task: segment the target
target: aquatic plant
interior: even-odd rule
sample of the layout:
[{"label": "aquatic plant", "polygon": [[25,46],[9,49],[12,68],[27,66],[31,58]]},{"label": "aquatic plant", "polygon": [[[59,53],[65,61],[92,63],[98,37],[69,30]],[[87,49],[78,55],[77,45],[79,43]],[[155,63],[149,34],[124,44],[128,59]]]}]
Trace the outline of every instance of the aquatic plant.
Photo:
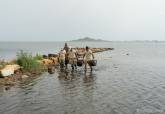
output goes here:
[{"label": "aquatic plant", "polygon": [[42,72],[43,66],[42,64],[37,61],[36,57],[33,57],[31,53],[25,52],[23,50],[19,50],[21,51],[17,52],[17,65],[18,63],[21,67],[22,65],[22,70],[26,72],[27,71],[28,72],[37,73]]}]

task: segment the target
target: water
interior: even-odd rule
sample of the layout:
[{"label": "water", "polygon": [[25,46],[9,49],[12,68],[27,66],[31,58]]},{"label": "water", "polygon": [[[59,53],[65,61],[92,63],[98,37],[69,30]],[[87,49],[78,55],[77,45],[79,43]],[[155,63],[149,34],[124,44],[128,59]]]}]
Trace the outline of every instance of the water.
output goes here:
[{"label": "water", "polygon": [[[69,43],[75,46],[82,46],[89,45],[92,47],[112,47],[116,50],[96,54],[95,56],[98,58],[98,65],[95,67],[93,73],[89,72],[85,73],[82,68],[80,68],[74,72],[69,71],[63,72],[56,70],[55,74],[51,74],[45,73],[43,75],[35,77],[31,79],[26,80],[9,89],[10,90],[5,90],[4,87],[0,87],[0,114],[165,114],[165,69],[165,43],[127,43],[129,42],[121,43],[114,42],[106,43],[89,43]],[[61,43],[12,43],[0,45],[0,53],[1,57],[7,57],[10,59],[15,56],[15,52],[20,49],[25,49],[29,51],[43,53],[50,53],[57,52],[63,45],[62,41]]]}]

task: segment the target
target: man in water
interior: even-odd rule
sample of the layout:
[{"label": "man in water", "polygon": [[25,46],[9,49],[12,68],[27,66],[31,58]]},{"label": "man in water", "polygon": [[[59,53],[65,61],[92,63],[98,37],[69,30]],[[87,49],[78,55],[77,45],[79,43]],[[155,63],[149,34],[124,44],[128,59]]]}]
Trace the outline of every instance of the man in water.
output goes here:
[{"label": "man in water", "polygon": [[60,68],[62,68],[63,70],[65,63],[65,59],[66,51],[64,49],[61,49],[60,53],[59,51],[59,58]]},{"label": "man in water", "polygon": [[76,49],[75,51],[72,47],[69,52],[69,63],[71,64],[72,70],[77,69],[77,54]]},{"label": "man in water", "polygon": [[88,46],[86,46],[86,48],[83,58],[84,58],[85,66],[85,72],[87,69],[87,63],[90,67],[91,71],[93,70],[91,65],[89,64],[91,60],[95,59],[94,58],[94,55],[92,51],[90,50]]},{"label": "man in water", "polygon": [[65,59],[65,66],[67,70],[67,66],[69,62],[69,57],[68,59],[69,51],[69,47],[67,43],[65,43],[64,48],[65,52],[66,50]]}]

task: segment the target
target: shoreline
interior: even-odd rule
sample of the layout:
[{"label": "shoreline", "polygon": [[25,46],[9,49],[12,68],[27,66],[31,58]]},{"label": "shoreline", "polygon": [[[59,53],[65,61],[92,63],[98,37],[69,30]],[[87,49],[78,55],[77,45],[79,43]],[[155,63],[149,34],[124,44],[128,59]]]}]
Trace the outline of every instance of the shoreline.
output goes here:
[{"label": "shoreline", "polygon": [[[43,74],[43,73],[48,72],[51,74],[53,74],[56,68],[57,69],[59,67],[58,58],[58,54],[47,54],[49,55],[44,55],[47,57],[40,59],[42,60],[37,60],[42,66],[43,64],[43,68],[38,71],[37,70],[31,71],[27,71],[25,72],[23,67],[17,63],[15,62],[18,60],[9,61],[5,61],[6,63],[3,68],[0,68],[0,75],[1,73],[0,84],[2,86],[6,86],[7,89],[9,86],[13,86],[21,81],[26,79],[32,77]],[[114,50],[114,48],[89,48],[91,49],[93,53],[98,53],[106,51]],[[83,54],[85,50],[85,48],[72,48],[75,49],[78,51],[78,55],[83,55]],[[9,75],[5,76],[3,76],[2,71],[7,72],[14,72]]]}]

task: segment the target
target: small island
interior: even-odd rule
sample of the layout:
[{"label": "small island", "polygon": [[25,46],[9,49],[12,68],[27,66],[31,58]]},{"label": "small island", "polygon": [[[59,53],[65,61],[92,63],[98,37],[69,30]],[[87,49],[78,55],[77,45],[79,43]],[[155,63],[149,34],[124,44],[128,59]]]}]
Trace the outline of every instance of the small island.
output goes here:
[{"label": "small island", "polygon": [[76,40],[72,40],[69,42],[110,42],[105,40],[100,39],[96,39],[88,37],[83,37],[85,38],[81,38]]}]

